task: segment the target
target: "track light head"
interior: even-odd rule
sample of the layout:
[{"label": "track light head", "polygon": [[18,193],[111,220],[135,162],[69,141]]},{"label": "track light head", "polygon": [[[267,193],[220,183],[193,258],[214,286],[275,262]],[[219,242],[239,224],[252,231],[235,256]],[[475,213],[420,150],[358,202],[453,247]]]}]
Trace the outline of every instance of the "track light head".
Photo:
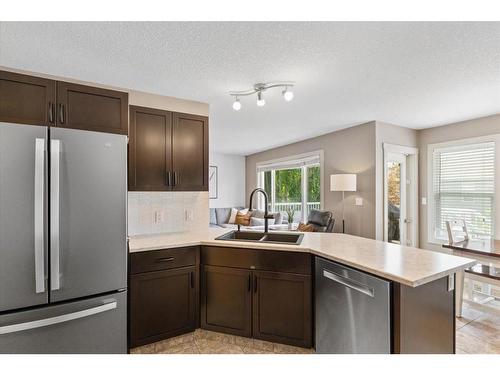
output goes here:
[{"label": "track light head", "polygon": [[242,105],[241,104],[240,100],[236,97],[234,102],[232,106],[235,111],[239,111],[240,110]]},{"label": "track light head", "polygon": [[265,103],[266,103],[264,98],[263,95],[262,91],[258,91],[257,96],[257,106],[261,107],[265,105]]}]

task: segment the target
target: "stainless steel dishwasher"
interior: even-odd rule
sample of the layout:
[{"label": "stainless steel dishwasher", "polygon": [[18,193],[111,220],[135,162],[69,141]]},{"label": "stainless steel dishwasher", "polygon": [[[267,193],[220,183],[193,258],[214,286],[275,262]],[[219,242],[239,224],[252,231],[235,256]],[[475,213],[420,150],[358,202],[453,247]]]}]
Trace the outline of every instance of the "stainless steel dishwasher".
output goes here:
[{"label": "stainless steel dishwasher", "polygon": [[391,345],[390,282],[340,264],[316,257],[315,264],[315,277],[316,353],[344,354],[353,353],[391,353]]}]

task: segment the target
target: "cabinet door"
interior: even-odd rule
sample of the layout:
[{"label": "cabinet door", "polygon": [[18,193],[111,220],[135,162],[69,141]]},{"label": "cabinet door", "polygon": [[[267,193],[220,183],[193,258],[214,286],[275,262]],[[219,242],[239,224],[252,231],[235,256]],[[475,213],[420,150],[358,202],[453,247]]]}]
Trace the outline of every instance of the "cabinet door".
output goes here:
[{"label": "cabinet door", "polygon": [[173,177],[171,173],[172,155],[171,143],[172,141],[172,112],[142,107],[130,106],[130,124],[129,145],[128,166],[129,170],[128,179],[129,191],[160,191],[171,190],[172,179]]},{"label": "cabinet door", "polygon": [[8,72],[4,71],[0,71],[0,122],[6,122],[47,126],[54,123],[55,97],[55,81],[42,78]]},{"label": "cabinet door", "polygon": [[128,134],[128,93],[58,81],[57,84],[57,104],[56,113],[57,125],[61,127],[102,132],[122,134]]},{"label": "cabinet door", "polygon": [[130,279],[130,330],[131,348],[192,331],[196,328],[196,302],[198,279],[196,270],[195,266],[133,275]]},{"label": "cabinet door", "polygon": [[202,272],[201,323],[201,327],[210,330],[250,337],[251,335],[251,271],[224,267],[210,266],[205,265]]},{"label": "cabinet door", "polygon": [[177,113],[173,114],[173,163],[174,183],[173,189],[180,191],[208,191],[208,118],[200,116]]},{"label": "cabinet door", "polygon": [[253,274],[253,287],[254,291],[253,302],[253,337],[260,339],[305,347],[311,347],[312,318],[311,285],[311,280],[310,276],[276,272],[256,271]]}]

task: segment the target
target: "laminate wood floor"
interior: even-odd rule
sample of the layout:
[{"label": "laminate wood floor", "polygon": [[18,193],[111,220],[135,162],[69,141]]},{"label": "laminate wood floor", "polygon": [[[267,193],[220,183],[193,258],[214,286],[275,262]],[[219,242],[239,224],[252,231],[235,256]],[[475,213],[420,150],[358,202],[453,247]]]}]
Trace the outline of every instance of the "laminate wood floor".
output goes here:
[{"label": "laminate wood floor", "polygon": [[[305,354],[314,353],[314,350],[279,344],[248,338],[241,337],[198,329],[194,332],[140,347],[131,350],[131,354],[274,354]],[[456,319],[456,354],[500,354],[500,314],[482,312],[471,307],[464,307],[462,317]]]}]

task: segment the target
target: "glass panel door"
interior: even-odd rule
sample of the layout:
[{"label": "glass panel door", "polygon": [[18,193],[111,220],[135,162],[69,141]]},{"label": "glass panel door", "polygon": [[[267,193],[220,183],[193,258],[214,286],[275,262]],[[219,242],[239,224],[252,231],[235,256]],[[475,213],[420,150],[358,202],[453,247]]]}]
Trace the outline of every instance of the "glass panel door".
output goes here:
[{"label": "glass panel door", "polygon": [[386,238],[388,242],[400,244],[406,244],[406,230],[405,226],[406,214],[406,156],[402,154],[394,154],[388,153],[385,163],[385,176],[386,203],[385,212],[387,225],[386,226]]}]

